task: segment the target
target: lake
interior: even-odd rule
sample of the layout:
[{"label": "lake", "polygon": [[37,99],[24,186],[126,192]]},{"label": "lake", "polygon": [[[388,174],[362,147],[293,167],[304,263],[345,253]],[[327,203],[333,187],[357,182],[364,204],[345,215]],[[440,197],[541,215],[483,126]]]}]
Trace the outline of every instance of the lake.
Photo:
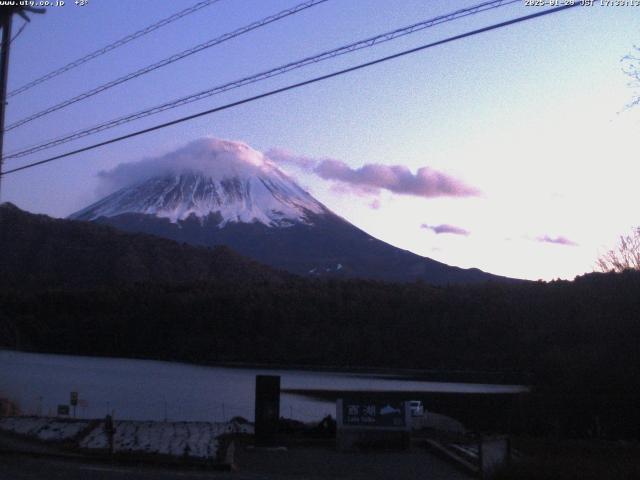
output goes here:
[{"label": "lake", "polygon": [[[17,402],[23,413],[48,415],[56,412],[57,405],[69,403],[70,392],[75,391],[79,394],[78,417],[97,418],[112,412],[119,419],[143,420],[202,421],[222,421],[238,415],[253,421],[254,413],[255,375],[281,375],[281,388],[287,390],[352,391],[473,393],[502,394],[526,392],[528,388],[518,385],[504,385],[418,381],[398,376],[382,376],[371,374],[340,372],[218,367],[158,361],[27,353],[0,349],[0,397],[6,397]],[[304,395],[283,393],[281,397],[281,415],[305,421],[318,420],[329,414],[335,418],[335,402]]]}]

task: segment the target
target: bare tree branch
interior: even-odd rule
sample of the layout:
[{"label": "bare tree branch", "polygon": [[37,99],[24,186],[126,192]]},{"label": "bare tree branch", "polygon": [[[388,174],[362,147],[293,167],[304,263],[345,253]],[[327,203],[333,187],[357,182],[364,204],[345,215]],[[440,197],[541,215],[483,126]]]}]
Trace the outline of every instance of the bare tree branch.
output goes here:
[{"label": "bare tree branch", "polygon": [[636,270],[640,270],[640,227],[636,227],[631,234],[620,236],[618,243],[615,247],[604,254],[597,260],[597,268],[604,272],[608,272],[612,271],[619,272],[630,269]]},{"label": "bare tree branch", "polygon": [[629,87],[635,90],[631,100],[625,107],[626,110],[640,104],[640,46],[634,45],[632,52],[624,56],[621,60],[623,73],[631,79],[628,83]]}]

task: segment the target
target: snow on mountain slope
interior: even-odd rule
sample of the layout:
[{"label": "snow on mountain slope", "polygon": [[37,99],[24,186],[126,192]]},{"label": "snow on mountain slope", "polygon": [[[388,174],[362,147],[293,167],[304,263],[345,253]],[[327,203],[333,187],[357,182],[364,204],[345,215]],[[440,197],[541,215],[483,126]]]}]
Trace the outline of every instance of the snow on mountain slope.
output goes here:
[{"label": "snow on mountain slope", "polygon": [[194,215],[203,219],[212,214],[221,216],[220,228],[231,222],[250,223],[257,222],[269,226],[285,227],[298,223],[309,223],[308,214],[328,213],[327,209],[299,186],[261,153],[242,143],[207,138],[195,141],[169,156],[122,166],[102,175],[126,185],[105,198],[72,215],[71,219],[92,220],[102,217],[113,217],[126,213],[141,213],[169,219],[174,223]]},{"label": "snow on mountain slope", "polygon": [[209,247],[224,245],[247,257],[273,267],[300,275],[365,278],[399,282],[421,280],[434,284],[475,283],[499,278],[476,269],[460,269],[397,248],[371,236],[329,210],[298,186],[267,157],[243,143],[207,138],[195,141],[176,151],[161,157],[121,165],[100,175],[112,194],[74,214],[70,218],[106,224],[126,232],[141,232],[189,244]]}]

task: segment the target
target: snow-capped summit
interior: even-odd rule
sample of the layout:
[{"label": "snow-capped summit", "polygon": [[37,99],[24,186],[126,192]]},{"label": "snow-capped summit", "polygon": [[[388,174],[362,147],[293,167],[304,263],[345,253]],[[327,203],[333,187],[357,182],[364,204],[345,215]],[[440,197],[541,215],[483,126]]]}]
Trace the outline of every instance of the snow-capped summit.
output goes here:
[{"label": "snow-capped summit", "polygon": [[74,214],[70,218],[106,224],[128,232],[143,232],[194,245],[207,246],[225,245],[243,255],[271,266],[305,276],[357,277],[394,281],[413,281],[417,279],[437,284],[482,282],[498,278],[479,270],[452,267],[398,248],[376,239],[326,208],[301,188],[266,156],[243,143],[207,138],[193,142],[163,157],[121,165],[99,176],[110,193],[105,198]]},{"label": "snow-capped summit", "polygon": [[127,213],[145,214],[168,219],[173,223],[194,216],[203,219],[211,215],[220,215],[219,228],[230,222],[252,223],[257,222],[269,226],[288,226],[298,223],[309,223],[309,215],[327,212],[326,208],[301,188],[264,155],[243,143],[208,138],[195,141],[174,153],[157,159],[122,165],[111,171],[101,174],[105,181],[124,186],[105,198],[72,215],[72,219],[93,220],[102,217],[113,217]]}]

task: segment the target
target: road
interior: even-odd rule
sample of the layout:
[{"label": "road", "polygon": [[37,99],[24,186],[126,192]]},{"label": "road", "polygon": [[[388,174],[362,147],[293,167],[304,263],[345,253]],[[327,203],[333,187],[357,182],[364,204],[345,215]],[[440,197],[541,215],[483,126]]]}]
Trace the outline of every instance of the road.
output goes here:
[{"label": "road", "polygon": [[235,461],[241,470],[233,472],[166,467],[120,463],[112,463],[107,460],[89,459],[40,442],[34,442],[15,436],[0,433],[0,480],[152,480],[192,480],[203,479],[226,480],[291,480],[295,479],[316,480],[344,479],[355,480],[384,480],[388,479],[413,480],[428,478],[432,480],[467,480],[471,478],[421,447],[413,447],[407,452],[379,451],[364,453],[339,453],[330,442],[323,446],[317,445],[292,446],[288,448],[256,449],[239,444],[235,450]]},{"label": "road", "polygon": [[206,471],[119,464],[104,462],[93,462],[82,459],[64,459],[47,456],[35,456],[27,454],[0,454],[0,480],[202,480],[206,479],[221,480],[291,480],[295,479],[316,480],[343,479],[364,480],[390,479],[407,480],[428,478],[434,480],[466,480],[470,478],[429,454],[387,453],[346,455],[335,452],[321,452],[306,449],[286,452],[266,452],[244,455],[245,463],[240,471],[234,472]]},{"label": "road", "polygon": [[155,467],[118,465],[106,463],[91,463],[83,461],[58,459],[47,457],[36,457],[20,454],[0,454],[0,480],[127,480],[201,480],[205,479],[268,480],[271,477],[235,472],[196,471],[171,469],[162,469]]}]

